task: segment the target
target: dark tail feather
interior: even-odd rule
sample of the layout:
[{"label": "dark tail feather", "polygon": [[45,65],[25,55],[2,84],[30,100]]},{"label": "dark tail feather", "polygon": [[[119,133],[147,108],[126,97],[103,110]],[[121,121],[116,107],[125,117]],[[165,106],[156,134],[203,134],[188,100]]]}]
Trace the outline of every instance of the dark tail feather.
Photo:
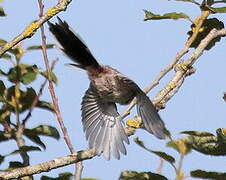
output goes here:
[{"label": "dark tail feather", "polygon": [[50,30],[62,47],[62,49],[65,53],[67,55],[75,62],[78,63],[74,66],[77,66],[83,69],[88,66],[92,66],[95,68],[99,68],[100,65],[98,63],[88,48],[78,36],[74,33],[72,31],[66,21],[63,22],[58,16],[58,23],[55,24],[48,22],[49,28]]},{"label": "dark tail feather", "polygon": [[164,123],[161,119],[156,109],[149,98],[148,98],[144,92],[140,92],[137,96],[137,110],[138,114],[141,118],[143,122],[145,129],[149,132],[153,134],[158,138],[161,139],[165,139],[164,129],[165,129]]}]

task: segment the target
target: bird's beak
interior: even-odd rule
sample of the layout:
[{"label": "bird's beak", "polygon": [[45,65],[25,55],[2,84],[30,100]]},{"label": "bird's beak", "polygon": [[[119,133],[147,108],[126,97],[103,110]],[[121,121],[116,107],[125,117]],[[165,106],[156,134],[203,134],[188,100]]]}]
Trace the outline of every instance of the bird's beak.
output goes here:
[{"label": "bird's beak", "polygon": [[84,70],[84,68],[77,64],[68,63],[64,65],[70,67],[74,68],[78,68]]}]

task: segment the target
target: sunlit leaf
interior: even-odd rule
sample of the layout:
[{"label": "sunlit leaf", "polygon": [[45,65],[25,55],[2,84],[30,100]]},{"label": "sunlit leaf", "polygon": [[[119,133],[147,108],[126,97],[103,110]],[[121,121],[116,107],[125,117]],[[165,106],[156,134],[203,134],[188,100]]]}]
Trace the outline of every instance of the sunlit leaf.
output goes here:
[{"label": "sunlit leaf", "polygon": [[54,127],[47,125],[41,125],[37,127],[32,129],[32,130],[36,132],[36,134],[40,135],[47,136],[54,138],[58,140],[60,137],[60,135],[57,129]]},{"label": "sunlit leaf", "polygon": [[28,138],[33,142],[37,144],[38,145],[39,145],[45,149],[46,149],[46,147],[44,143],[43,143],[35,130],[31,129],[24,129],[24,135]]},{"label": "sunlit leaf", "polygon": [[9,139],[11,139],[6,136],[4,131],[0,131],[0,142],[7,141],[8,141]]},{"label": "sunlit leaf", "polygon": [[5,156],[0,155],[0,164],[2,164],[4,162]]},{"label": "sunlit leaf", "polygon": [[140,146],[146,150],[156,155],[170,163],[174,163],[175,162],[175,158],[168,154],[164,152],[158,151],[154,151],[146,147],[142,141],[140,140],[138,139],[140,138],[135,138],[134,141]]},{"label": "sunlit leaf", "polygon": [[[54,72],[50,72],[50,79],[48,80],[50,80],[56,84],[57,84],[58,80]],[[47,72],[46,71],[44,72],[39,73],[44,76],[46,78],[48,78]]]},{"label": "sunlit leaf", "polygon": [[21,76],[21,70],[19,66],[15,66],[17,67],[10,68],[7,74],[7,77],[10,82],[15,83],[18,81],[19,81],[19,79]]},{"label": "sunlit leaf", "polygon": [[1,5],[0,8],[0,16],[6,16],[7,15],[4,11],[3,7]]},{"label": "sunlit leaf", "polygon": [[216,13],[226,13],[226,7],[216,8],[212,8],[211,6],[211,10],[212,10]]},{"label": "sunlit leaf", "polygon": [[[40,45],[33,45],[35,46],[31,46],[26,49],[28,50],[41,50],[42,48],[42,46]],[[54,44],[47,44],[46,47],[48,49],[50,49],[54,47]]]},{"label": "sunlit leaf", "polygon": [[32,82],[36,79],[36,76],[38,72],[38,69],[36,65],[30,65],[22,64],[20,65],[21,71],[21,76],[20,81],[24,84],[28,84]]},{"label": "sunlit leaf", "polygon": [[22,82],[25,84],[29,84],[30,83],[36,79],[36,73],[32,72],[28,73],[26,73],[26,74],[22,76],[21,81]]},{"label": "sunlit leaf", "polygon": [[69,172],[64,172],[66,173],[60,173],[58,177],[52,178],[54,177],[43,176],[42,175],[41,180],[70,180],[73,175],[73,174]]},{"label": "sunlit leaf", "polygon": [[37,105],[35,106],[37,107],[48,110],[52,112],[55,112],[53,104],[45,101],[38,101]]},{"label": "sunlit leaf", "polygon": [[41,150],[39,147],[35,146],[23,146],[21,147],[17,150],[14,151],[10,153],[10,155],[17,154],[23,152],[39,151],[41,151]]},{"label": "sunlit leaf", "polygon": [[7,42],[6,40],[0,38],[0,46],[4,46]]},{"label": "sunlit leaf", "polygon": [[192,177],[206,179],[210,179],[221,180],[225,180],[226,178],[226,173],[214,172],[209,171],[208,173],[208,171],[198,170],[193,170],[195,171],[191,171],[190,173]]},{"label": "sunlit leaf", "polygon": [[226,129],[224,128],[218,128],[216,131],[219,143],[224,144],[226,144]]},{"label": "sunlit leaf", "polygon": [[24,84],[28,84],[35,80],[36,78],[37,72],[38,74],[38,69],[36,65],[29,65],[25,64],[21,64],[12,68],[10,68],[10,69],[6,75],[4,76],[7,76],[9,81],[14,82],[12,83],[16,83],[18,81],[22,82]]},{"label": "sunlit leaf", "polygon": [[128,171],[123,171],[120,175],[119,180],[168,180],[167,178],[159,174],[154,173],[150,172],[144,172]]},{"label": "sunlit leaf", "polygon": [[[0,111],[0,123],[3,121],[9,121],[10,119],[10,115],[11,113],[9,109],[3,106],[2,110],[1,108]],[[0,142],[1,140],[1,134],[0,136]]]},{"label": "sunlit leaf", "polygon": [[174,12],[170,13],[167,13],[163,15],[155,14],[149,11],[145,10],[144,9],[145,15],[145,20],[144,18],[145,22],[147,20],[155,20],[170,19],[177,20],[183,18],[183,19],[187,19],[189,18],[188,15],[187,15],[184,13],[178,13]]},{"label": "sunlit leaf", "polygon": [[179,152],[180,154],[185,155],[191,152],[192,149],[190,144],[189,144],[183,139],[178,139],[180,140],[170,141],[166,144],[168,145],[166,146],[171,147]]},{"label": "sunlit leaf", "polygon": [[180,133],[185,134],[186,134],[194,136],[201,136],[199,137],[204,136],[216,136],[213,134],[208,132],[196,131],[184,131]]}]

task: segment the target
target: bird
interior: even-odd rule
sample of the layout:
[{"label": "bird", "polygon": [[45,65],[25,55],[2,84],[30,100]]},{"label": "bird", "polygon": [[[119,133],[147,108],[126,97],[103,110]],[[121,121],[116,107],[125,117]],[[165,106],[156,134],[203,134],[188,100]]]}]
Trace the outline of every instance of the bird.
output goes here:
[{"label": "bird", "polygon": [[72,65],[87,72],[90,82],[89,87],[82,99],[81,106],[81,111],[83,130],[88,141],[89,147],[94,149],[96,154],[100,156],[102,154],[108,161],[113,155],[115,159],[120,159],[121,154],[127,155],[125,144],[129,144],[129,140],[124,128],[124,124],[122,118],[118,112],[116,104],[127,105],[135,98],[137,99],[137,114],[141,117],[145,130],[157,137],[159,139],[166,139],[165,129],[165,125],[154,105],[149,98],[134,81],[110,66],[101,65],[92,54],[88,47],[78,34],[73,31],[66,21],[62,21],[58,16],[58,23],[52,23],[48,21],[49,29],[59,43],[62,51],[73,61]]}]

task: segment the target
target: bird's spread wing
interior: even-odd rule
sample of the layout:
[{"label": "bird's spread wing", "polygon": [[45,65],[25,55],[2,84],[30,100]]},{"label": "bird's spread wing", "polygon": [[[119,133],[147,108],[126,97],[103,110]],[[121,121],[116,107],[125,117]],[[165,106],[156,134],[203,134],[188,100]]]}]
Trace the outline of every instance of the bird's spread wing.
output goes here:
[{"label": "bird's spread wing", "polygon": [[129,141],[128,138],[121,123],[121,119],[117,111],[115,103],[111,102],[105,102],[101,100],[92,86],[86,91],[86,92],[82,102],[82,121],[84,130],[86,134],[86,138],[88,139],[90,148],[95,148],[96,153],[101,155],[102,151],[106,159],[110,159],[110,154],[113,153],[114,157],[118,159],[120,158],[120,152],[126,155],[126,151],[124,143],[125,141],[128,145]]},{"label": "bird's spread wing", "polygon": [[164,130],[165,128],[164,123],[158,113],[156,109],[147,95],[143,92],[139,92],[137,96],[137,110],[138,114],[142,119],[145,129],[149,132],[153,134],[158,138],[160,139],[164,139],[165,137]]},{"label": "bird's spread wing", "polygon": [[164,139],[165,137],[164,131],[165,127],[164,123],[158,113],[155,107],[152,103],[148,96],[143,92],[135,82],[124,76],[122,76],[120,77],[124,84],[125,84],[130,87],[130,89],[136,92],[137,104],[137,111],[138,115],[142,118],[142,121],[146,130],[151,133],[155,135],[156,137],[160,139]]}]

